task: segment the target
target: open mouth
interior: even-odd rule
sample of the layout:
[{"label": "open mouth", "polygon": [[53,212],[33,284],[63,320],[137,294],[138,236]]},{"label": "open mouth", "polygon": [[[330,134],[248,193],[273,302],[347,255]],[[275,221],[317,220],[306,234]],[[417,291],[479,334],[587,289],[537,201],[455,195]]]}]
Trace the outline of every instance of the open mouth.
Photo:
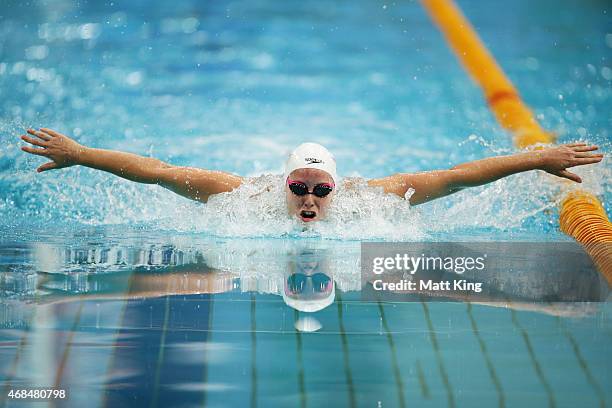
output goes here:
[{"label": "open mouth", "polygon": [[300,212],[300,217],[304,222],[308,222],[313,220],[316,216],[316,212],[312,211],[307,211],[305,210]]}]

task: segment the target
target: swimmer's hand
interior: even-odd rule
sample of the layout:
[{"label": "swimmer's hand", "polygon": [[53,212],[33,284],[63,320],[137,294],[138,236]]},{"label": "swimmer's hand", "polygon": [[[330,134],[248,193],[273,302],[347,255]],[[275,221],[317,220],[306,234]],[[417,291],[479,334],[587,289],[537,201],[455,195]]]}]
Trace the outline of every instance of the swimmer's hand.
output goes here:
[{"label": "swimmer's hand", "polygon": [[66,136],[46,128],[42,128],[38,131],[28,128],[27,133],[35,137],[24,135],[20,136],[22,140],[40,148],[35,148],[28,146],[22,147],[22,150],[28,153],[45,157],[53,160],[44,164],[37,168],[37,172],[42,172],[54,169],[59,169],[79,164],[79,157],[85,147]]},{"label": "swimmer's hand", "polygon": [[567,168],[582,165],[592,164],[600,162],[603,158],[602,154],[588,153],[598,149],[598,146],[590,146],[583,143],[573,143],[545,149],[529,151],[506,156],[491,157],[471,162],[460,164],[448,170],[440,170],[411,174],[399,173],[384,178],[368,180],[368,185],[376,187],[382,187],[386,193],[393,193],[406,198],[406,193],[411,189],[415,190],[408,199],[413,206],[454,193],[466,188],[480,186],[517,173],[534,170],[543,170],[551,174],[577,182],[582,182],[581,178],[577,175],[568,171]]},{"label": "swimmer's hand", "polygon": [[588,145],[584,143],[572,143],[556,147],[533,151],[539,158],[541,163],[539,169],[543,170],[551,174],[571,180],[580,183],[582,182],[581,178],[574,173],[568,171],[567,168],[582,165],[592,164],[600,162],[603,158],[603,154],[589,153],[598,149],[595,145]]}]

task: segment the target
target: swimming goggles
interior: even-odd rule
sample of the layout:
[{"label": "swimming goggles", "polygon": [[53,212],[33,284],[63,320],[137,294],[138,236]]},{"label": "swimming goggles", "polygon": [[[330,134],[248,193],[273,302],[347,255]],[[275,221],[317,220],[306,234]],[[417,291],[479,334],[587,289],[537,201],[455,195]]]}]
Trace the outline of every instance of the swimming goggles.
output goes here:
[{"label": "swimming goggles", "polygon": [[288,186],[292,193],[298,196],[304,196],[308,194],[313,194],[317,197],[321,198],[325,197],[333,191],[334,185],[329,183],[325,183],[319,184],[314,187],[312,192],[308,192],[308,188],[303,182],[287,179]]},{"label": "swimming goggles", "polygon": [[287,286],[292,294],[301,294],[303,291],[306,284],[307,279],[311,278],[313,288],[315,292],[322,293],[328,291],[331,284],[331,280],[329,276],[323,273],[318,272],[312,275],[308,275],[301,273],[295,273],[291,275],[287,278]]}]

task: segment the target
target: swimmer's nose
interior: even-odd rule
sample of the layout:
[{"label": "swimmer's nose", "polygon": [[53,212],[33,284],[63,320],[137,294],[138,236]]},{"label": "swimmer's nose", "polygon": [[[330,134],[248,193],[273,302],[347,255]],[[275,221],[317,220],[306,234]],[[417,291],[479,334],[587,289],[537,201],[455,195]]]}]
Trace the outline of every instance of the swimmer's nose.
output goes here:
[{"label": "swimmer's nose", "polygon": [[311,195],[308,195],[305,200],[303,206],[303,207],[307,208],[311,208],[315,206],[315,204],[314,200]]}]

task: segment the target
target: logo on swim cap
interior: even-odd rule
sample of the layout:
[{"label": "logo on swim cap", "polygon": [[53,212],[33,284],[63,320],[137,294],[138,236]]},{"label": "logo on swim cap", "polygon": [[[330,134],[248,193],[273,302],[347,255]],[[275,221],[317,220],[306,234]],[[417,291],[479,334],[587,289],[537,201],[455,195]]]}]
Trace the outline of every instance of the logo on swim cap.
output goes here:
[{"label": "logo on swim cap", "polygon": [[336,172],[336,164],[334,156],[324,147],[322,145],[314,143],[303,143],[294,150],[289,156],[285,166],[284,179],[286,180],[290,173],[295,170],[302,168],[317,169],[327,172],[331,177],[334,183],[338,185],[338,178]]}]

